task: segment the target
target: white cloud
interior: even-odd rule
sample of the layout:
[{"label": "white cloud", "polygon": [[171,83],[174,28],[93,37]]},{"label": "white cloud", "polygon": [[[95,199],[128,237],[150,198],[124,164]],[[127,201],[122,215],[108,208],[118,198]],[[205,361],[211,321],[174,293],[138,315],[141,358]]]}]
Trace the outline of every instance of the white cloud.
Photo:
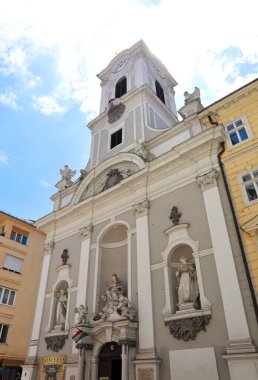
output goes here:
[{"label": "white cloud", "polygon": [[[59,76],[59,81],[49,96],[38,97],[39,109],[45,114],[65,111],[59,104],[61,100],[78,103],[82,112],[99,111],[100,92],[99,81],[96,76],[109,62],[120,51],[129,47],[140,39],[144,40],[154,54],[158,56],[179,83],[176,92],[178,107],[181,105],[183,92],[192,89],[196,85],[200,87],[203,103],[213,101],[252,79],[255,74],[241,74],[237,64],[241,61],[257,62],[258,58],[257,52],[258,40],[257,29],[252,26],[256,24],[256,0],[246,0],[245,7],[232,0],[219,0],[213,5],[203,0],[176,2],[169,0],[163,0],[151,6],[151,1],[124,0],[121,7],[121,0],[111,0],[107,2],[96,0],[89,5],[85,0],[76,0],[72,3],[68,0],[36,0],[32,2],[28,0],[11,0],[2,4],[0,18],[1,28],[0,57],[2,75],[16,74],[26,78],[28,86],[35,87],[40,83],[40,78],[34,73],[30,64],[32,57],[43,51],[54,50]],[[237,46],[242,54],[241,58],[231,57],[220,57],[219,54],[231,46]],[[228,74],[232,76],[231,83],[227,81]]]},{"label": "white cloud", "polygon": [[4,105],[5,106],[15,110],[18,110],[17,99],[17,95],[13,92],[9,91],[11,92],[1,93],[0,94],[0,104]]},{"label": "white cloud", "polygon": [[41,96],[37,98],[35,98],[34,103],[34,107],[40,111],[43,114],[47,116],[56,113],[60,113],[65,111],[65,108],[60,106],[55,99],[55,98],[48,96]]},{"label": "white cloud", "polygon": [[3,165],[8,165],[9,161],[9,157],[4,153],[6,152],[0,151],[0,164]]},{"label": "white cloud", "polygon": [[40,180],[40,185],[43,187],[48,188],[52,186],[48,183],[48,182],[44,180]]}]

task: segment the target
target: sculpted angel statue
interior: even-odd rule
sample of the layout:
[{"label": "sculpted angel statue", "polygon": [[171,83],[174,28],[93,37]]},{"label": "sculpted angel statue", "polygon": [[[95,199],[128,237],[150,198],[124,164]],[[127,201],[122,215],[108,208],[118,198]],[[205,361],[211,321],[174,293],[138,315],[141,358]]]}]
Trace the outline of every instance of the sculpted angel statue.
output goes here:
[{"label": "sculpted angel statue", "polygon": [[182,256],[179,263],[173,263],[170,265],[174,268],[178,270],[176,272],[176,276],[178,283],[178,305],[179,307],[187,303],[194,303],[198,296],[198,291],[199,293],[198,287],[196,271],[194,261],[195,260],[187,261],[186,257]]},{"label": "sculpted angel statue", "polygon": [[86,324],[87,320],[88,307],[83,305],[78,305],[80,306],[75,308],[75,313],[77,313],[77,320],[76,324]]}]

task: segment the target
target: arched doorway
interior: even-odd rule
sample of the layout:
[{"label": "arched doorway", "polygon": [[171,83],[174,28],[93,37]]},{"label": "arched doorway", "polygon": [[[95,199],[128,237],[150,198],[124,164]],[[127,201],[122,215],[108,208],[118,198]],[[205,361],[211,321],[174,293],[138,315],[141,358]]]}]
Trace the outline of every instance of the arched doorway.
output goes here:
[{"label": "arched doorway", "polygon": [[99,354],[99,359],[98,378],[100,379],[101,377],[106,378],[114,380],[121,380],[121,346],[119,345],[115,342],[112,342],[105,344],[102,348]]}]

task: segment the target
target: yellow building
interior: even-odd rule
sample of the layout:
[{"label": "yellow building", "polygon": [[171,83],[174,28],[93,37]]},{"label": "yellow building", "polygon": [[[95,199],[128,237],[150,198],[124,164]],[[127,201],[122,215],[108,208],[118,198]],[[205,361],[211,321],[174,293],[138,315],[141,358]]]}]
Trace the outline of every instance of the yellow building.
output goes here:
[{"label": "yellow building", "polygon": [[34,313],[43,253],[43,242],[45,237],[44,233],[34,227],[32,223],[17,218],[0,211],[0,379],[7,380],[14,380],[20,377],[21,369],[20,367],[24,362],[29,343]]},{"label": "yellow building", "polygon": [[229,196],[232,200],[232,204],[235,214],[236,233],[239,234],[240,241],[243,245],[243,259],[246,260],[246,269],[250,272],[251,292],[253,289],[253,299],[257,312],[257,302],[254,297],[258,298],[258,78],[243,87],[214,103],[200,112],[199,116],[205,125],[210,126],[220,124],[224,125],[226,136],[226,142],[220,155],[222,164],[222,171],[224,168],[225,179],[229,189]]}]

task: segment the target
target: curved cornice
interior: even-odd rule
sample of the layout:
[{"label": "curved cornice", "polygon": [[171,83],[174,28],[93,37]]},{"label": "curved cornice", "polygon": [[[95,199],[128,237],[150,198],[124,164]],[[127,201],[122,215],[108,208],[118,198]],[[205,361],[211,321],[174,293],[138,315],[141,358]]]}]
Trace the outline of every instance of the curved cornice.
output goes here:
[{"label": "curved cornice", "polygon": [[115,166],[114,165],[120,166],[118,165],[126,162],[135,164],[139,169],[140,170],[144,168],[145,164],[143,160],[137,154],[133,153],[120,153],[116,155],[109,158],[91,170],[81,183],[78,188],[74,194],[71,204],[77,204],[79,201],[84,191],[89,185],[92,181],[110,168]]}]

